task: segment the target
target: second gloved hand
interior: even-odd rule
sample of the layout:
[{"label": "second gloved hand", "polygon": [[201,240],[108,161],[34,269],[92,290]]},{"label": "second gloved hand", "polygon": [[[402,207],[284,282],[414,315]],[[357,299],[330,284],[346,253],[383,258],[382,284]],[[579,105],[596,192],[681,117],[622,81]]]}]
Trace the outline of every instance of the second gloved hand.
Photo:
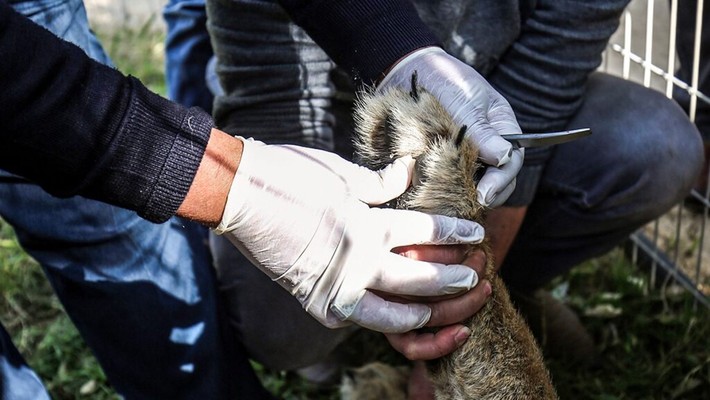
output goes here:
[{"label": "second gloved hand", "polygon": [[245,139],[242,157],[228,197],[222,220],[214,232],[224,235],[259,268],[293,295],[313,317],[328,327],[340,327],[353,323],[382,332],[404,332],[424,326],[432,314],[427,304],[412,302],[406,304],[390,301],[389,296],[436,296],[467,291],[479,281],[474,270],[462,265],[446,265],[413,260],[390,252],[393,248],[405,245],[479,243],[484,237],[483,227],[473,222],[449,217],[429,215],[413,211],[372,208],[400,195],[409,186],[414,161],[410,158],[400,159],[380,171],[372,171],[349,162],[332,153],[290,145],[269,145]]},{"label": "second gloved hand", "polygon": [[495,207],[504,203],[515,188],[515,178],[522,166],[523,158],[523,149],[514,149],[510,143],[499,136],[503,134],[522,133],[508,102],[476,71],[438,47],[427,47],[413,52],[398,62],[386,75],[377,89],[382,90],[394,86],[410,90],[412,74],[416,71],[418,84],[434,95],[451,115],[456,123],[467,126],[467,137],[477,146],[482,161],[489,166],[477,186],[479,201],[484,205]]}]

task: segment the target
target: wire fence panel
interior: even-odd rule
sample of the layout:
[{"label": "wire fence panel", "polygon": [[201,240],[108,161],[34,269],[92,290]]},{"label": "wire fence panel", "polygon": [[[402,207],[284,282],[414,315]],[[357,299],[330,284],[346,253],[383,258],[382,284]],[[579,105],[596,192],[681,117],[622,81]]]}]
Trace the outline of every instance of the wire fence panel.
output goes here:
[{"label": "wire fence panel", "polygon": [[[642,84],[665,93],[670,98],[677,98],[679,93],[687,93],[689,100],[687,111],[690,119],[695,122],[700,112],[708,112],[705,106],[710,106],[710,98],[701,91],[703,62],[707,62],[702,56],[703,44],[710,47],[710,43],[702,43],[704,15],[710,15],[710,10],[705,10],[704,0],[633,0],[621,19],[619,28],[609,43],[601,69],[607,72]],[[634,262],[650,269],[652,285],[674,282],[691,292],[700,304],[710,307],[710,245],[707,232],[710,209],[710,189],[706,188],[703,194],[696,188],[683,203],[678,205],[666,215],[640,229],[631,236],[627,250]],[[693,21],[679,21],[679,11],[688,14],[687,10],[679,7],[696,7]],[[684,46],[683,78],[677,76],[681,63],[679,59],[679,43]],[[683,33],[684,42],[680,42],[679,32]],[[687,41],[688,37],[692,38],[692,44]]]}]

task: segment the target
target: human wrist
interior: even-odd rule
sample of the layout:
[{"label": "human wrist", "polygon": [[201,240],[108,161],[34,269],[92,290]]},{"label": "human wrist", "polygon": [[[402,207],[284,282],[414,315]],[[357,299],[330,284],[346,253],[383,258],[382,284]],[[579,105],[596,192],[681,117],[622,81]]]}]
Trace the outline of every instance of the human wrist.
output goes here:
[{"label": "human wrist", "polygon": [[215,227],[220,223],[236,171],[240,163],[243,147],[243,141],[217,129],[213,128],[204,154],[189,190],[183,202],[178,210],[177,215],[197,222],[210,227]]}]

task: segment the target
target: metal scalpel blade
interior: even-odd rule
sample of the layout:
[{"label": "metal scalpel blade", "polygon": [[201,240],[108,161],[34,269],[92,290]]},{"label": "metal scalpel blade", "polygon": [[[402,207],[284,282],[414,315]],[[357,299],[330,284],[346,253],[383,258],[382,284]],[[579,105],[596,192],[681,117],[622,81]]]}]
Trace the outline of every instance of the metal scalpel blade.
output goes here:
[{"label": "metal scalpel blade", "polygon": [[510,142],[516,147],[538,147],[564,143],[591,135],[592,131],[588,128],[577,129],[565,131],[544,133],[505,134],[501,136],[506,140]]}]

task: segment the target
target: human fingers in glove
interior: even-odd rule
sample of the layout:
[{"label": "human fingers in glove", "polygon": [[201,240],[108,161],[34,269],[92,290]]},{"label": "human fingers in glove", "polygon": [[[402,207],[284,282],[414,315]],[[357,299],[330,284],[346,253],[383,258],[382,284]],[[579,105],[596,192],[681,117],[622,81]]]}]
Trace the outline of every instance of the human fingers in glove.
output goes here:
[{"label": "human fingers in glove", "polygon": [[[475,288],[459,296],[447,296],[443,299],[439,298],[420,299],[420,301],[429,301],[429,305],[432,309],[432,317],[425,327],[436,327],[441,328],[434,331],[429,330],[413,331],[402,333],[386,333],[385,335],[392,347],[411,360],[432,360],[451,353],[463,344],[468,339],[471,329],[460,323],[477,313],[487,301],[492,290],[490,283],[483,278]],[[483,276],[486,263],[486,258],[483,251],[477,251],[467,256],[466,246],[407,246],[394,251],[412,259],[449,264],[461,263],[475,270],[479,276]]]},{"label": "human fingers in glove", "polygon": [[416,50],[398,61],[386,74],[376,89],[381,90],[395,85],[409,90],[413,73],[417,72],[417,82],[436,97],[451,115],[456,123],[467,126],[467,138],[475,143],[480,152],[480,158],[488,167],[477,187],[478,197],[483,204],[492,207],[502,205],[515,188],[515,178],[522,166],[524,153],[522,149],[514,149],[510,143],[503,139],[500,135],[522,133],[508,102],[474,69],[450,55],[439,47],[431,46]]},{"label": "human fingers in glove", "polygon": [[406,332],[424,326],[444,308],[421,302],[400,302],[388,300],[388,296],[429,297],[465,293],[477,284],[478,276],[474,270],[457,262],[449,264],[412,259],[392,252],[394,248],[411,245],[449,245],[479,243],[483,237],[483,227],[471,221],[404,210],[372,208],[400,195],[409,186],[414,161],[410,158],[399,159],[381,171],[372,171],[349,162],[332,153],[290,145],[269,145],[251,140],[242,140],[243,149],[221,221],[215,232],[224,235],[259,268],[293,295],[312,316],[326,326],[336,328],[354,323],[380,332]]}]

